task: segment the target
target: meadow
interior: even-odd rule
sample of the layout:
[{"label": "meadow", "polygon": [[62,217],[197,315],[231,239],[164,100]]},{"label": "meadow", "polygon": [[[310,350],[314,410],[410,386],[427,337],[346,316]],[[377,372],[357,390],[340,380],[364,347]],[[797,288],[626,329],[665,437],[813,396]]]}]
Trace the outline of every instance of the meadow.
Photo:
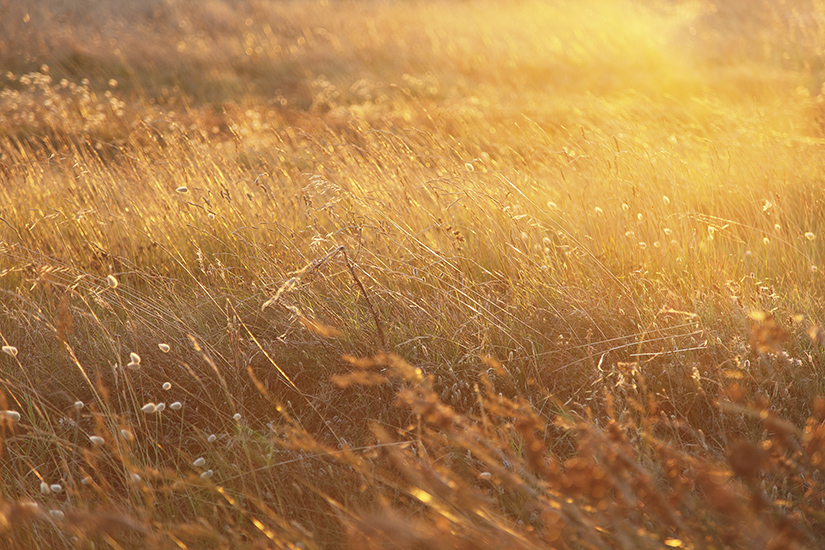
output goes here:
[{"label": "meadow", "polygon": [[662,549],[669,548],[815,549],[825,546],[825,184],[825,4],[818,0],[513,0],[281,0],[45,0],[0,2],[0,548]]}]

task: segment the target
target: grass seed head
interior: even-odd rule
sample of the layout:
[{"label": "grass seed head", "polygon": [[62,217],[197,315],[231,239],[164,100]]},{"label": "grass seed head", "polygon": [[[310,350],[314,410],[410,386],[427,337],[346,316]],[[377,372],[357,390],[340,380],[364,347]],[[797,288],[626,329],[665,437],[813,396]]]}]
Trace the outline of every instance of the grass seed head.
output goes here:
[{"label": "grass seed head", "polygon": [[160,350],[164,353],[168,353],[170,351],[170,347],[168,344],[164,343],[159,343],[158,346]]},{"label": "grass seed head", "polygon": [[18,350],[16,347],[8,345],[4,345],[6,346],[2,346],[2,352],[12,357],[16,357],[18,354]]},{"label": "grass seed head", "polygon": [[130,361],[131,363],[140,364],[141,360],[140,356],[136,353],[134,352],[130,352]]},{"label": "grass seed head", "polygon": [[45,495],[47,495],[51,493],[50,485],[45,482],[41,482],[40,485],[40,492]]},{"label": "grass seed head", "polygon": [[816,239],[816,235],[812,232],[806,232],[805,234],[805,238],[810,241],[814,241]]},{"label": "grass seed head", "polygon": [[243,416],[239,413],[237,413],[233,415],[233,419],[236,421],[240,421],[242,417]]},{"label": "grass seed head", "polygon": [[73,405],[76,410],[80,410],[84,408],[85,404],[81,401],[75,401]]},{"label": "grass seed head", "polygon": [[176,402],[171,403],[169,407],[173,410],[179,410],[183,407],[182,406],[181,402],[176,401]]},{"label": "grass seed head", "polygon": [[171,389],[171,383],[169,382],[165,382],[162,386],[163,390],[165,390],[167,391]]},{"label": "grass seed head", "polygon": [[58,493],[62,492],[63,488],[60,484],[51,484],[49,487],[52,493],[58,494]]},{"label": "grass seed head", "polygon": [[189,189],[185,186],[181,186],[177,188],[176,187],[176,192],[183,194],[188,193]]},{"label": "grass seed head", "polygon": [[157,412],[157,405],[154,403],[150,402],[141,407],[141,411],[147,414],[149,414]]},{"label": "grass seed head", "polygon": [[196,467],[200,467],[204,466],[206,462],[205,458],[201,457],[198,457],[192,464]]},{"label": "grass seed head", "polygon": [[134,436],[132,432],[129,430],[125,429],[121,429],[120,432],[124,439],[125,439],[130,442],[134,440]]},{"label": "grass seed head", "polygon": [[166,404],[162,402],[156,405],[156,412],[158,412],[159,413],[164,411],[166,407]]},{"label": "grass seed head", "polygon": [[49,510],[49,514],[53,520],[57,521],[61,521],[65,519],[65,515],[62,511],[55,509]]},{"label": "grass seed head", "polygon": [[211,434],[207,439],[207,440],[209,443],[213,443],[217,440],[217,436],[215,434]]},{"label": "grass seed head", "polygon": [[2,412],[2,417],[10,420],[16,422],[20,420],[21,416],[19,412],[11,410],[7,410]]},{"label": "grass seed head", "polygon": [[214,474],[213,470],[210,469],[200,474],[200,476],[202,479],[206,479],[211,478]]},{"label": "grass seed head", "polygon": [[98,445],[103,445],[105,442],[104,438],[94,435],[89,437],[89,439],[93,444]]},{"label": "grass seed head", "polygon": [[115,276],[114,276],[110,274],[110,275],[107,276],[107,284],[110,288],[115,289],[118,285],[118,281]]}]

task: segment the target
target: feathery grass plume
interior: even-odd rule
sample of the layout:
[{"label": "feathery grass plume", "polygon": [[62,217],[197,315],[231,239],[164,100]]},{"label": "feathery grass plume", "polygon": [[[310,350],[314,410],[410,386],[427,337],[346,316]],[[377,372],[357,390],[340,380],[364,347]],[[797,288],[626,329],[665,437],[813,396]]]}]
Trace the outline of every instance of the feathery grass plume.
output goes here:
[{"label": "feathery grass plume", "polygon": [[158,346],[160,350],[164,353],[168,353],[170,351],[170,347],[168,344],[164,343],[159,343]]},{"label": "feathery grass plume", "polygon": [[171,403],[169,407],[173,410],[180,410],[182,407],[182,403],[177,401]]},{"label": "feathery grass plume", "polygon": [[172,386],[170,382],[166,382],[162,384],[162,389],[167,391],[171,389]]},{"label": "feathery grass plume", "polygon": [[4,345],[1,349],[3,353],[4,353],[10,356],[15,357],[18,355],[18,350],[16,347],[9,345]]},{"label": "feathery grass plume", "polygon": [[19,412],[12,410],[4,410],[6,411],[2,411],[2,417],[11,421],[18,422],[21,418],[21,416]]},{"label": "feathery grass plume", "polygon": [[115,276],[110,274],[106,277],[108,287],[112,289],[113,289],[117,288],[118,284],[118,280]]},{"label": "feathery grass plume", "polygon": [[89,436],[89,440],[94,444],[100,446],[98,445],[103,445],[105,442],[104,438],[96,435],[91,435],[93,436]]},{"label": "feathery grass plume", "polygon": [[155,403],[149,402],[142,406],[141,408],[141,412],[149,414],[157,412],[157,406]]},{"label": "feathery grass plume", "polygon": [[206,462],[205,458],[201,457],[198,457],[192,464],[196,467],[200,467],[204,466]]}]

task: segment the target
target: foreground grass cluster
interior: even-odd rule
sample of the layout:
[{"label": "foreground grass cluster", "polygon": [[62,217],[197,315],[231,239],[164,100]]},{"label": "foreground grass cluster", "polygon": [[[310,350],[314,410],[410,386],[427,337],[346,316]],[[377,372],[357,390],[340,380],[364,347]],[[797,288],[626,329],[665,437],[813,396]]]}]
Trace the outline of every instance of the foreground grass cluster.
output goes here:
[{"label": "foreground grass cluster", "polygon": [[825,544],[824,244],[825,232],[823,54],[825,11],[818,1],[653,1],[516,2],[425,0],[414,2],[108,0],[90,5],[51,1],[4,3],[0,28],[0,548],[817,548]]}]

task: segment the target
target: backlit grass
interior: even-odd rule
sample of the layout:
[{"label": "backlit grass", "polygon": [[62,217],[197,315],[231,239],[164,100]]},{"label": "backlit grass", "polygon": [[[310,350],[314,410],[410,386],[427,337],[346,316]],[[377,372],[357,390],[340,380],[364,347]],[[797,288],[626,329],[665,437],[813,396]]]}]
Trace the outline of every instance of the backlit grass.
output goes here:
[{"label": "backlit grass", "polygon": [[0,346],[0,547],[341,548],[815,548],[823,545],[823,316],[825,213],[822,88],[825,11],[819,2],[519,1],[322,2],[105,0],[93,6],[72,2],[9,3],[0,12]]}]

